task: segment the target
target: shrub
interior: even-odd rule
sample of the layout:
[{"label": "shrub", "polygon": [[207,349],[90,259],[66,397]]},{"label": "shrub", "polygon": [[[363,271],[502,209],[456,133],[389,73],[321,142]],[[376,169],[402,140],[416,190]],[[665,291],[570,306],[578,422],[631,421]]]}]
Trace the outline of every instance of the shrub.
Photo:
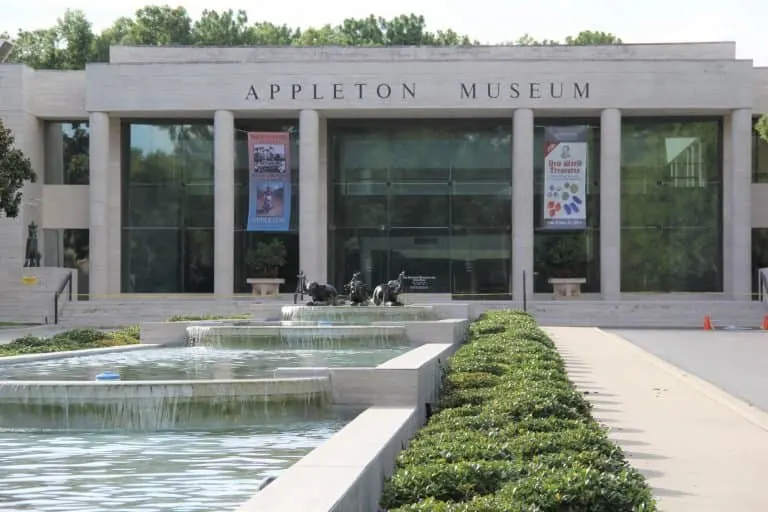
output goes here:
[{"label": "shrub", "polygon": [[656,504],[643,477],[628,465],[620,448],[610,441],[590,415],[590,405],[568,380],[562,361],[552,342],[528,314],[509,311],[491,311],[484,314],[469,327],[469,341],[457,351],[448,363],[443,379],[443,395],[436,413],[397,459],[395,472],[385,485],[381,504],[392,512],[462,512],[583,511],[596,512],[619,511],[656,511]]},{"label": "shrub", "polygon": [[196,321],[215,320],[242,320],[250,318],[250,314],[244,313],[246,314],[217,315],[211,315],[207,314],[203,315],[175,315],[168,318],[168,322]]},{"label": "shrub", "polygon": [[5,345],[0,345],[0,356],[12,356],[28,354],[57,352],[137,344],[139,343],[139,326],[134,326],[115,331],[103,331],[95,329],[74,329],[57,334],[49,338],[41,338],[29,335],[19,338]]}]

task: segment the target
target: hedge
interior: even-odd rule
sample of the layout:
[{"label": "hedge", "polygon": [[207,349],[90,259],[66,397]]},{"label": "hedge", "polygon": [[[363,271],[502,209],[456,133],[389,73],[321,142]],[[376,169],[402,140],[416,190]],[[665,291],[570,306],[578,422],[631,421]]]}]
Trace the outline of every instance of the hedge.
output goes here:
[{"label": "hedge", "polygon": [[444,373],[441,403],[436,412],[397,459],[395,473],[385,484],[381,502],[382,509],[394,512],[648,512],[657,510],[656,502],[643,476],[628,464],[621,449],[609,440],[605,432],[591,417],[589,404],[568,379],[563,363],[553,343],[527,313],[504,310],[486,313],[470,326],[469,339],[451,358]]},{"label": "hedge", "polygon": [[139,326],[134,326],[115,331],[103,331],[95,329],[84,328],[65,331],[48,338],[42,338],[30,335],[19,338],[0,346],[0,357],[30,354],[79,350],[137,344],[139,343]]}]

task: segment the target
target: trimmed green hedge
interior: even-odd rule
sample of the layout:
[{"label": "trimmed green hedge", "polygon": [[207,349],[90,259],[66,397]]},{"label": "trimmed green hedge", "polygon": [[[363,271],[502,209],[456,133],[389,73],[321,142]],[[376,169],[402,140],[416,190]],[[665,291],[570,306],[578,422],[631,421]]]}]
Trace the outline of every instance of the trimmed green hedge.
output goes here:
[{"label": "trimmed green hedge", "polygon": [[0,357],[30,354],[56,352],[130,345],[139,343],[139,326],[134,326],[115,331],[104,331],[86,328],[82,329],[74,329],[57,334],[49,338],[41,338],[30,335],[16,339],[9,343],[0,346]]},{"label": "trimmed green hedge", "polygon": [[443,394],[438,411],[398,457],[395,474],[386,482],[381,502],[382,508],[394,512],[647,512],[657,510],[655,501],[643,476],[628,465],[620,448],[608,439],[604,431],[591,417],[589,404],[568,380],[563,363],[553,343],[528,314],[514,311],[493,311],[485,314],[470,326],[470,340],[451,357],[443,378]]}]

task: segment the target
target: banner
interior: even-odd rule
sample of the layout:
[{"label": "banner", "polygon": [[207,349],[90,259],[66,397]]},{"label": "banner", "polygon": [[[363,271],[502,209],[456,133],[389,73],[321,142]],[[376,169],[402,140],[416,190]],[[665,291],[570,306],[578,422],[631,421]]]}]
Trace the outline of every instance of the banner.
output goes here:
[{"label": "banner", "polygon": [[587,216],[586,198],[588,145],[587,138],[589,128],[584,126],[573,126],[569,127],[545,127],[543,213],[543,229],[585,229]]},{"label": "banner", "polygon": [[286,231],[290,230],[291,208],[290,132],[248,132],[249,167],[249,202],[247,231]]}]

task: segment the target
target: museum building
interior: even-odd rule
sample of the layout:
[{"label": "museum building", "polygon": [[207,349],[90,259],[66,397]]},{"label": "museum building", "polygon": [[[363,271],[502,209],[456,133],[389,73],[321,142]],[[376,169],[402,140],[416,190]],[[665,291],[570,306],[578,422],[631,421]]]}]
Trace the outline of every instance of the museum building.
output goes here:
[{"label": "museum building", "polygon": [[710,294],[747,301],[755,289],[755,269],[768,264],[768,145],[757,138],[753,124],[768,108],[768,70],[736,58],[733,42],[575,47],[212,48],[202,47],[111,47],[109,63],[89,64],[84,71],[35,71],[19,64],[0,64],[0,115],[41,178],[26,187],[19,229],[34,221],[39,225],[43,265],[80,268],[80,291],[96,298],[127,294],[214,294],[225,297],[250,291],[247,280],[265,267],[256,248],[260,242],[282,241],[286,257],[275,266],[286,293],[293,292],[299,271],[315,280],[340,286],[358,269],[371,285],[396,276],[402,269],[411,279],[412,291],[487,299],[551,293],[550,278],[582,278],[584,295],[612,300],[635,294]]}]

